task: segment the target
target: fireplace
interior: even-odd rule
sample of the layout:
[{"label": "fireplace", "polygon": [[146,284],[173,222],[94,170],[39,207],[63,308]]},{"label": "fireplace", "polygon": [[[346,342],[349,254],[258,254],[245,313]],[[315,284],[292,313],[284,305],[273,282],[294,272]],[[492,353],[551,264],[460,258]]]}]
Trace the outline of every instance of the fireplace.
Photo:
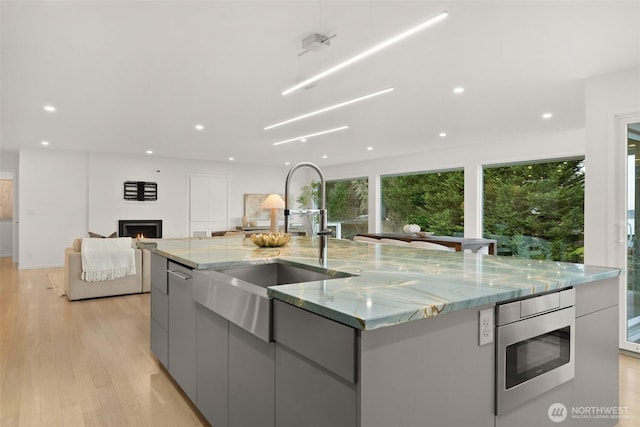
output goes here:
[{"label": "fireplace", "polygon": [[119,237],[129,237],[162,238],[162,220],[119,220],[118,233]]}]

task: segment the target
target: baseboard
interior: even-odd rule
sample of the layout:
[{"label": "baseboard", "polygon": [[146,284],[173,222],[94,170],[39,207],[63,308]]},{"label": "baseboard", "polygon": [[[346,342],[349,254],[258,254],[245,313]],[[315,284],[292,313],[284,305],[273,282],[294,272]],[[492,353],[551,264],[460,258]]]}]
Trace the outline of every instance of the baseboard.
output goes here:
[{"label": "baseboard", "polygon": [[620,354],[636,358],[640,359],[640,353],[635,352],[623,349],[619,349],[619,354]]},{"label": "baseboard", "polygon": [[65,266],[63,265],[38,265],[32,266],[30,265],[24,266],[19,263],[18,266],[18,270],[24,270],[41,269],[62,268]]}]

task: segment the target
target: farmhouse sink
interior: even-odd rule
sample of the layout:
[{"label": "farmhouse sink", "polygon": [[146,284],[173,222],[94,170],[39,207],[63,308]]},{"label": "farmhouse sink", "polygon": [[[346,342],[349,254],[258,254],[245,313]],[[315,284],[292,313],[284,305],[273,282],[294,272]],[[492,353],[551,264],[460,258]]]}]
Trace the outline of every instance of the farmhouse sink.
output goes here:
[{"label": "farmhouse sink", "polygon": [[260,287],[265,287],[286,284],[306,282],[348,277],[354,275],[334,270],[329,270],[319,267],[297,264],[278,262],[264,264],[256,264],[218,269],[216,271]]},{"label": "farmhouse sink", "polygon": [[319,267],[276,260],[269,263],[240,265],[208,270],[196,270],[194,274],[193,299],[200,304],[246,330],[265,341],[271,341],[271,302],[267,295],[266,287],[278,285],[335,279],[349,277],[354,275],[347,273]]}]

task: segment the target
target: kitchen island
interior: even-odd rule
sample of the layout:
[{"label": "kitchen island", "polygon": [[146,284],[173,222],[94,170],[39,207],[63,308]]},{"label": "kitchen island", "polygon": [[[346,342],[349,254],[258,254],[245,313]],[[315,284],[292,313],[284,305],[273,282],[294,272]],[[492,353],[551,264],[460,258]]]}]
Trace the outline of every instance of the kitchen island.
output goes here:
[{"label": "kitchen island", "polygon": [[[235,238],[156,240],[148,246],[152,253],[152,349],[189,397],[213,425],[338,426],[556,425],[546,411],[559,400],[570,411],[573,406],[617,406],[617,269],[360,243],[331,238],[326,273],[345,272],[349,276],[271,286],[263,291],[272,308],[267,338],[251,333],[252,327],[208,308],[226,290],[213,284],[211,271],[277,262],[317,268],[317,239],[297,236],[283,248],[257,248],[249,239]],[[479,314],[502,302],[571,287],[576,289],[575,378],[506,413],[495,415],[495,345],[479,343]],[[614,425],[616,420],[572,419],[570,415],[565,423],[579,425]],[[190,288],[172,287],[170,269],[179,277],[196,277]],[[233,310],[251,311],[255,306],[248,303]],[[228,287],[241,286],[242,279],[229,280]],[[172,360],[181,361],[174,370]]]}]

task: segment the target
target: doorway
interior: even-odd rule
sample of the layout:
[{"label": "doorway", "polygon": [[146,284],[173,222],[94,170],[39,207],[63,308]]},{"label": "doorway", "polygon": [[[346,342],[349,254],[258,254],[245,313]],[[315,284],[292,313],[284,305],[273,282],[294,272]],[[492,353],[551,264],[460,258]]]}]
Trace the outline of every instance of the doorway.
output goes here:
[{"label": "doorway", "polygon": [[15,209],[15,192],[14,175],[13,171],[3,170],[0,173],[0,256],[5,257],[14,256],[14,225],[16,212]]},{"label": "doorway", "polygon": [[640,351],[640,239],[638,235],[640,231],[640,116],[634,116],[627,119],[621,120],[620,132],[626,147],[626,245],[626,264],[624,274],[624,288],[621,293],[621,328],[620,347],[627,350]]}]

